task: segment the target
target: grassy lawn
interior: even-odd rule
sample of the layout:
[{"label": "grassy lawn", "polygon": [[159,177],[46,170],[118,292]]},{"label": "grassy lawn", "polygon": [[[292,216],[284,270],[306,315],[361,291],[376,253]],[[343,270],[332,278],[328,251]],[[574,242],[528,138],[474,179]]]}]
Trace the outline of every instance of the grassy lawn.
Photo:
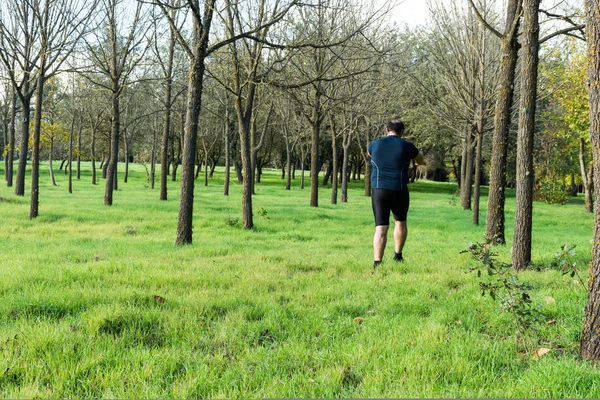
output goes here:
[{"label": "grassy lawn", "polygon": [[[418,182],[411,187],[411,208],[408,219],[409,233],[404,263],[395,265],[390,244],[382,267],[372,275],[372,246],[373,222],[369,198],[364,197],[362,182],[351,182],[348,204],[329,205],[330,189],[321,188],[320,208],[309,208],[309,189],[299,190],[299,175],[288,192],[277,171],[267,171],[257,186],[254,207],[256,230],[241,230],[241,186],[233,183],[230,197],[224,197],[220,169],[206,187],[197,180],[194,215],[194,244],[175,247],[179,183],[169,182],[169,201],[160,202],[158,189],[150,190],[144,168],[133,165],[129,184],[119,183],[112,208],[103,206],[104,182],[93,187],[87,163],[80,181],[74,181],[74,194],[68,194],[66,177],[59,170],[57,187],[50,186],[45,168],[42,174],[39,218],[29,221],[29,181],[24,199],[2,184],[0,193],[0,398],[69,397],[135,398],[390,397],[600,397],[600,369],[577,358],[586,288],[549,265],[565,241],[578,247],[575,258],[583,276],[587,276],[594,216],[585,213],[580,198],[564,206],[534,203],[533,261],[536,267],[518,277],[532,286],[533,302],[541,304],[547,321],[556,320],[554,324],[539,323],[527,336],[528,350],[518,336],[512,316],[500,311],[499,303],[481,295],[476,274],[468,273],[470,258],[459,251],[482,239],[484,228],[471,225],[471,213],[461,209],[453,184]],[[511,244],[515,194],[510,191],[507,206],[507,241]],[[510,244],[497,248],[501,260],[510,261]],[[537,360],[530,354],[538,346],[552,350]],[[482,199],[483,214],[488,197]]]}]

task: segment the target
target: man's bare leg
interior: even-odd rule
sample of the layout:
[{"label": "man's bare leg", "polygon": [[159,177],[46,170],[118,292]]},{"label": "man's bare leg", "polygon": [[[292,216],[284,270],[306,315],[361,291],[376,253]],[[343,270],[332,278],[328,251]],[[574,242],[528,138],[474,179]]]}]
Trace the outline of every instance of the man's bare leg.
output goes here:
[{"label": "man's bare leg", "polygon": [[375,232],[373,240],[374,256],[375,266],[382,261],[387,240],[387,233],[390,226],[376,226]]},{"label": "man's bare leg", "polygon": [[394,237],[395,245],[395,261],[402,261],[402,252],[407,236],[407,226],[406,221],[395,221]]}]

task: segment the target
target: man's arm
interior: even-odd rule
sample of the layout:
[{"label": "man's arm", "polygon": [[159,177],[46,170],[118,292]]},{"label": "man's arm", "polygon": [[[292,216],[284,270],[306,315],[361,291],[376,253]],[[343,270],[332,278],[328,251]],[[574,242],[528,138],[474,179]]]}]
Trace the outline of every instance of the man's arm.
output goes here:
[{"label": "man's arm", "polygon": [[418,165],[422,166],[427,165],[426,161],[424,157],[420,152],[414,159],[417,165]]}]

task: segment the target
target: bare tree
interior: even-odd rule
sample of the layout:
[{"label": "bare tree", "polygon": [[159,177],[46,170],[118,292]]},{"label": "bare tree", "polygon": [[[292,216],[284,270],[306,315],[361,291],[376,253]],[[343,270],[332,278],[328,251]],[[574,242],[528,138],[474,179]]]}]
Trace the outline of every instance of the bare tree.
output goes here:
[{"label": "bare tree", "polygon": [[[86,40],[86,46],[93,66],[84,70],[84,76],[99,87],[109,92],[112,98],[112,124],[110,156],[107,165],[107,171],[104,204],[110,206],[113,202],[113,191],[116,185],[116,177],[121,129],[121,120],[120,99],[124,88],[131,83],[135,68],[141,63],[150,44],[149,38],[145,35],[150,27],[148,14],[144,12],[143,4],[138,2],[133,16],[123,10],[131,5],[131,1],[119,0],[101,0],[98,5],[102,18],[101,26],[95,41]],[[129,21],[124,18],[124,14],[130,16],[129,28],[124,32],[124,25]]]},{"label": "bare tree", "polygon": [[45,81],[59,72],[63,64],[74,50],[79,40],[87,31],[87,22],[93,9],[88,3],[84,3],[73,0],[46,0],[42,1],[34,0],[27,0],[27,4],[35,18],[39,27],[39,53],[37,61],[36,94],[36,101],[32,147],[32,168],[31,177],[32,181],[30,215],[32,219],[38,217],[39,195],[39,173],[40,139],[44,85]]},{"label": "bare tree", "polygon": [[31,100],[35,90],[35,67],[40,53],[36,49],[35,39],[41,34],[38,21],[27,1],[13,0],[8,0],[0,4],[0,60],[6,68],[14,90],[20,101],[22,110],[21,137],[19,148],[19,160],[15,185],[15,195],[24,197],[25,183],[25,172],[29,150],[29,125],[31,113]]}]

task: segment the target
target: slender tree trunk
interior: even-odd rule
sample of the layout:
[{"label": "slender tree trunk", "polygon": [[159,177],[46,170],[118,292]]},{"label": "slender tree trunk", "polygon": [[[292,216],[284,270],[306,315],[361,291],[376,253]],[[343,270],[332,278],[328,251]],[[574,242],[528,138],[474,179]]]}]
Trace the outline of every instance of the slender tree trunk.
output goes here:
[{"label": "slender tree trunk", "polygon": [[39,213],[39,181],[40,171],[39,173],[40,142],[43,98],[45,69],[46,59],[46,44],[43,38],[42,40],[42,48],[40,51],[40,58],[39,63],[40,67],[36,85],[36,97],[34,119],[34,128],[32,140],[32,156],[31,179],[31,192],[30,215],[30,219],[33,219],[37,217]]},{"label": "slender tree trunk", "polygon": [[589,280],[588,296],[581,340],[580,354],[584,359],[595,360],[600,360],[600,45],[600,0],[585,0],[587,23],[588,65],[589,100],[590,106],[590,129],[593,152],[593,158],[595,198],[595,224]]},{"label": "slender tree trunk", "polygon": [[284,138],[285,142],[286,150],[286,167],[287,173],[285,190],[291,190],[292,166],[292,147],[288,137],[287,138],[287,134]]},{"label": "slender tree trunk", "polygon": [[[106,155],[107,154],[103,153],[103,156],[100,168],[101,168],[102,172],[102,179],[106,179],[107,177],[108,163],[106,160]],[[109,159],[110,157],[110,151],[108,157]]]},{"label": "slender tree trunk", "polygon": [[498,89],[495,115],[490,178],[486,232],[486,237],[494,243],[505,244],[505,195],[504,191],[506,186],[506,166],[509,131],[511,123],[511,110],[514,93],[514,80],[518,55],[518,43],[516,34],[519,22],[521,5],[521,0],[509,0],[507,6],[506,28],[502,42],[502,56],[500,78]]},{"label": "slender tree trunk", "polygon": [[338,157],[338,148],[337,144],[336,135],[335,124],[332,119],[331,125],[332,145],[332,160],[330,165],[332,166],[332,172],[331,179],[332,185],[331,204],[337,204],[338,180],[338,161],[337,163]]},{"label": "slender tree trunk", "polygon": [[13,187],[13,174],[15,146],[15,132],[16,116],[17,98],[15,94],[13,89],[11,100],[11,111],[10,118],[9,135],[8,148],[6,173],[6,177],[7,187]]},{"label": "slender tree trunk", "polygon": [[[26,96],[20,100],[22,100],[22,114],[21,137],[19,152],[19,159],[15,187],[15,195],[20,196],[24,196],[25,188],[25,177],[29,145],[29,128],[31,107],[31,96]],[[23,90],[28,91],[28,87]]]},{"label": "slender tree trunk", "polygon": [[204,158],[204,186],[207,187],[208,185],[208,157],[207,152],[205,149]]},{"label": "slender tree trunk", "polygon": [[474,165],[473,148],[473,137],[471,124],[468,124],[465,134],[465,157],[463,160],[464,167],[463,184],[461,188],[461,204],[464,210],[471,210],[472,187],[473,181],[473,169]]},{"label": "slender tree trunk", "polygon": [[53,186],[57,186],[54,173],[53,166],[53,155],[54,141],[54,137],[50,139],[49,160],[49,171],[51,182]]},{"label": "slender tree trunk", "polygon": [[481,185],[482,163],[482,131],[479,127],[483,127],[481,118],[480,118],[477,135],[476,136],[476,146],[475,169],[474,185],[473,200],[473,210],[472,223],[475,225],[479,225],[480,209]]},{"label": "slender tree trunk", "polygon": [[372,168],[371,157],[366,155],[365,160],[365,187],[364,185],[365,190],[364,192],[366,197],[370,197],[371,195],[371,178]]},{"label": "slender tree trunk", "polygon": [[578,193],[577,184],[576,186],[575,179],[575,173],[573,172],[571,172],[571,177],[570,182],[571,180],[570,191],[570,196],[572,197],[576,197]]},{"label": "slender tree trunk", "polygon": [[314,89],[314,98],[315,102],[314,105],[312,126],[311,143],[311,169],[310,171],[311,183],[310,207],[318,207],[319,177],[318,179],[319,169],[319,146],[321,122],[321,93],[319,88]]},{"label": "slender tree trunk", "polygon": [[533,148],[534,142],[539,54],[539,26],[538,17],[540,0],[524,0],[522,59],[519,124],[517,146],[516,193],[516,207],[512,257],[513,267],[517,270],[525,270],[531,261],[533,189],[535,181],[535,173],[533,165]]},{"label": "slender tree trunk", "polygon": [[229,116],[229,111],[228,104],[226,104],[225,119],[224,130],[225,128],[225,161],[224,184],[224,196],[229,196],[230,181],[231,167],[230,135],[231,135]]},{"label": "slender tree trunk", "polygon": [[172,94],[173,72],[173,66],[175,43],[175,32],[171,26],[170,33],[169,51],[167,61],[166,78],[165,113],[165,123],[162,137],[161,158],[160,196],[160,200],[167,200],[168,196],[167,180],[168,172],[168,160],[169,138],[171,127]]},{"label": "slender tree trunk", "polygon": [[590,166],[590,169],[588,173],[585,157],[586,149],[586,144],[584,138],[580,138],[579,151],[579,161],[582,179],[584,189],[585,207],[586,212],[591,213],[593,212],[593,187],[590,174],[592,170],[593,166]]},{"label": "slender tree trunk", "polygon": [[150,179],[150,183],[151,189],[155,189],[155,183],[156,161],[156,149],[157,145],[156,124],[153,130],[153,143],[151,153],[151,158]]},{"label": "slender tree trunk", "polygon": [[119,89],[117,84],[115,81],[113,85],[112,102],[113,109],[112,122],[112,131],[111,135],[110,156],[107,163],[104,205],[108,206],[112,206],[113,202],[113,192],[115,189],[115,185],[118,159],[120,128]]},{"label": "slender tree trunk", "polygon": [[69,132],[69,138],[68,167],[68,191],[71,195],[72,193],[73,186],[72,183],[72,172],[73,150],[73,134],[75,122],[75,111],[73,111],[74,113],[72,120],[71,128]]},{"label": "slender tree trunk", "polygon": [[485,125],[486,95],[485,91],[486,73],[486,51],[487,43],[486,39],[485,28],[482,27],[480,31],[480,41],[481,47],[479,55],[479,98],[477,118],[475,152],[475,174],[474,181],[473,208],[472,223],[479,226],[480,212],[481,184],[482,169],[483,167],[482,156],[482,144]]},{"label": "slender tree trunk", "polygon": [[466,135],[462,143],[462,147],[460,163],[460,186],[459,184],[461,199],[461,206],[463,201],[464,193],[464,186],[463,184],[465,181],[467,163],[468,151],[467,137]]},{"label": "slender tree trunk", "polygon": [[[6,150],[7,150],[9,143],[9,119],[8,115],[10,114],[10,106],[7,104],[8,109],[3,117],[2,126],[3,138],[3,142],[1,150],[1,153],[4,158],[4,167],[5,181],[8,181],[8,159]],[[8,96],[8,93],[5,95]]]},{"label": "slender tree trunk", "polygon": [[349,171],[348,173],[349,154],[350,140],[345,140],[343,147],[342,175],[342,186],[341,203],[348,203],[348,189]]},{"label": "slender tree trunk", "polygon": [[124,183],[128,183],[129,163],[129,157],[130,159],[129,152],[129,143],[127,135],[127,130],[125,129],[123,133],[124,144],[125,158],[125,166],[124,179]]},{"label": "slender tree trunk", "polygon": [[303,148],[301,156],[301,187],[300,185],[301,190],[305,188],[305,166],[306,156],[307,154],[305,150]]},{"label": "slender tree trunk", "polygon": [[82,124],[83,112],[80,116],[80,121],[78,129],[77,148],[77,154],[76,175],[76,179],[80,181],[81,175],[81,165],[82,143]]}]

